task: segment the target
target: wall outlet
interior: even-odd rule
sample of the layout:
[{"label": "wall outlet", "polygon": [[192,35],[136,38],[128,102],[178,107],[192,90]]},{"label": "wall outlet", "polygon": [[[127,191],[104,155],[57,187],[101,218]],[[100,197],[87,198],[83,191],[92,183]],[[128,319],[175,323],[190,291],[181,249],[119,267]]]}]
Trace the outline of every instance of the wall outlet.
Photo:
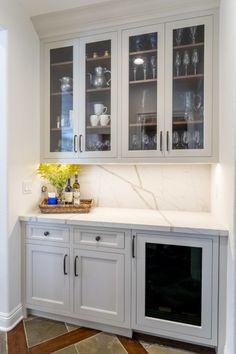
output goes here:
[{"label": "wall outlet", "polygon": [[22,188],[23,194],[32,194],[32,181],[30,180],[25,180],[24,182],[23,180]]}]

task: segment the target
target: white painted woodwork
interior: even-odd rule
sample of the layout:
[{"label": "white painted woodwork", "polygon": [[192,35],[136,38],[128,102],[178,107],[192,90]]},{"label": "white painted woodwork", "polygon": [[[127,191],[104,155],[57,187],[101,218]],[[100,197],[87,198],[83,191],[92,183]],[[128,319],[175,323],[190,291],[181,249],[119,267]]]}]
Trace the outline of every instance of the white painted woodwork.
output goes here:
[{"label": "white painted woodwork", "polygon": [[[152,20],[150,24],[146,21],[98,30],[93,30],[68,36],[59,36],[63,41],[42,43],[42,75],[45,82],[41,93],[45,100],[41,107],[44,113],[45,121],[41,136],[41,162],[94,163],[148,163],[159,162],[163,163],[212,162],[218,162],[218,140],[217,136],[218,122],[217,92],[215,88],[218,84],[217,75],[217,38],[216,11],[194,13],[167,18]],[[199,25],[205,24],[204,71],[204,149],[167,150],[166,141],[166,133],[169,132],[170,148],[172,144],[172,73],[173,47],[172,32],[175,28]],[[158,145],[156,150],[134,151],[128,151],[128,109],[129,105],[128,84],[128,42],[129,36],[148,33],[158,31],[158,72],[157,103],[157,139]],[[85,151],[85,44],[107,39],[112,39],[112,56],[111,60],[112,72],[111,103],[111,151]],[[49,153],[49,49],[67,45],[74,45],[74,63],[73,67],[74,77],[74,103],[74,135],[82,135],[82,152],[59,152]],[[160,131],[163,131],[163,152],[160,151]]]},{"label": "white painted woodwork", "polygon": [[42,240],[56,242],[62,242],[64,243],[69,242],[69,229],[62,226],[59,227],[48,224],[43,225],[37,224],[27,224],[26,229],[26,237],[29,241],[32,240]]},{"label": "white painted woodwork", "polygon": [[125,316],[124,310],[125,300],[125,294],[124,290],[125,280],[125,260],[123,254],[118,254],[75,249],[74,252],[74,259],[77,255],[77,267],[78,276],[74,278],[74,290],[75,312],[79,314],[81,318],[88,319],[98,320],[108,324],[110,319],[121,323],[124,322]]},{"label": "white painted woodwork", "polygon": [[[211,156],[212,154],[213,127],[217,124],[217,116],[213,117],[212,115],[213,105],[213,60],[217,61],[217,58],[213,58],[213,20],[212,16],[204,16],[206,17],[194,18],[172,22],[166,24],[166,32],[165,75],[165,116],[166,132],[169,131],[169,151],[165,152],[166,156],[180,157]],[[203,98],[204,106],[204,149],[172,149],[172,133],[173,129],[172,124],[172,111],[173,73],[173,31],[176,29],[194,26],[204,25],[205,28],[204,37],[204,100]]]},{"label": "white painted woodwork", "polygon": [[[117,107],[118,103],[117,101],[118,93],[117,89],[118,75],[117,69],[118,65],[118,36],[117,32],[110,32],[81,38],[79,41],[79,76],[80,80],[79,89],[79,112],[78,116],[79,122],[79,133],[82,137],[82,152],[79,151],[78,156],[80,158],[85,158],[89,159],[96,158],[105,158],[110,157],[114,158],[117,157]],[[111,134],[111,151],[85,151],[86,129],[86,85],[85,87],[86,79],[86,44],[91,43],[100,42],[106,40],[111,40],[111,92],[110,96],[111,102],[111,113],[110,111],[111,118],[110,122],[111,128],[110,132]],[[98,101],[97,96],[93,101]]]},{"label": "white painted woodwork", "polygon": [[[122,157],[163,157],[165,152],[161,151],[160,142],[160,132],[164,133],[164,71],[163,69],[165,64],[164,59],[164,23],[159,25],[139,27],[133,29],[129,29],[122,32]],[[138,35],[143,35],[149,33],[153,33],[157,33],[157,104],[156,108],[157,116],[157,149],[153,150],[133,151],[129,150],[129,81],[129,67],[130,63],[129,59],[129,38]]]},{"label": "white painted woodwork", "polygon": [[[74,228],[73,231],[74,239],[74,243],[77,244],[90,246],[103,247],[123,249],[125,246],[125,236],[124,232],[115,232],[103,230],[96,231],[96,230],[83,229],[79,228]],[[101,238],[98,241],[97,238]]]},{"label": "white painted woodwork", "polygon": [[[215,345],[217,344],[217,321],[215,317],[217,312],[218,290],[218,241],[207,237],[203,238],[184,237],[180,236],[176,237],[174,235],[164,236],[159,234],[137,233],[136,237],[135,258],[133,258],[133,266],[135,274],[133,281],[133,292],[135,296],[132,319],[132,324],[133,328],[147,332],[167,336],[171,336],[175,333],[176,338],[184,340],[192,338],[196,341],[198,337],[200,342]],[[201,317],[202,325],[198,326],[148,317],[145,314],[145,243],[155,243],[193,247],[198,247],[202,248],[202,308]]]},{"label": "white painted woodwork", "polygon": [[73,46],[73,129],[72,138],[76,135],[78,136],[78,94],[78,86],[80,83],[78,72],[78,60],[79,62],[78,53],[78,40],[69,40],[65,41],[60,41],[46,44],[42,49],[42,59],[43,63],[42,68],[42,76],[45,78],[41,84],[41,91],[43,99],[41,103],[41,140],[41,157],[49,159],[73,159],[78,155],[74,150],[70,152],[51,152],[50,149],[50,50],[53,49]]},{"label": "white painted woodwork", "polygon": [[[27,304],[40,306],[46,309],[49,308],[55,310],[61,310],[65,311],[69,310],[70,305],[69,296],[70,272],[69,271],[70,252],[69,248],[44,246],[45,245],[27,244],[26,249],[26,300]],[[64,258],[66,255],[65,264],[67,275],[64,274]]]}]

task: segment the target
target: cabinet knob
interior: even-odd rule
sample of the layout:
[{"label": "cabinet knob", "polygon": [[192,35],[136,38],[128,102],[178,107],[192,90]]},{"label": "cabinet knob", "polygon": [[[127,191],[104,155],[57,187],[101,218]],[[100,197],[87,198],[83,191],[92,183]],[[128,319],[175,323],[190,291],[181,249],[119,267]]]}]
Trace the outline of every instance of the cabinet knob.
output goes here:
[{"label": "cabinet knob", "polygon": [[102,240],[101,239],[101,237],[100,236],[96,236],[95,240],[98,241]]},{"label": "cabinet knob", "polygon": [[44,232],[44,236],[49,236],[50,232],[46,231]]}]

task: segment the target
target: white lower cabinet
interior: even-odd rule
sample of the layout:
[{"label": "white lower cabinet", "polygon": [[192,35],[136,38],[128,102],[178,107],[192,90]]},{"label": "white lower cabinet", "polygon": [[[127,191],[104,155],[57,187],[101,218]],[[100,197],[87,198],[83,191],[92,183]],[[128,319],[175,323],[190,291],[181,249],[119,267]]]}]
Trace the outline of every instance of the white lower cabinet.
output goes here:
[{"label": "white lower cabinet", "polygon": [[57,247],[45,245],[31,244],[26,244],[26,300],[27,304],[44,307],[46,311],[47,308],[63,311],[69,311],[70,303],[69,298],[70,300],[70,285],[69,262],[70,251],[69,248],[63,247]]},{"label": "white lower cabinet", "polygon": [[[165,337],[204,345],[217,346],[219,262],[219,237],[210,235],[184,234],[177,232],[165,232],[137,231],[99,227],[63,226],[63,234],[69,236],[58,240],[56,229],[60,230],[60,225],[42,225],[35,223],[26,223],[23,229],[25,234],[26,270],[26,308],[45,312],[57,315],[63,315],[83,321],[83,325],[98,328],[99,325],[106,326],[106,330],[119,328],[123,331],[130,331],[134,330]],[[41,236],[30,238],[27,230],[34,230],[34,234]],[[54,236],[50,237],[52,230]]]},{"label": "white lower cabinet", "polygon": [[104,323],[108,323],[112,320],[120,323],[124,322],[125,316],[124,312],[125,308],[125,260],[123,254],[110,253],[76,249],[74,252],[74,277],[74,305],[75,312],[79,314],[81,318],[93,320],[99,319]]}]

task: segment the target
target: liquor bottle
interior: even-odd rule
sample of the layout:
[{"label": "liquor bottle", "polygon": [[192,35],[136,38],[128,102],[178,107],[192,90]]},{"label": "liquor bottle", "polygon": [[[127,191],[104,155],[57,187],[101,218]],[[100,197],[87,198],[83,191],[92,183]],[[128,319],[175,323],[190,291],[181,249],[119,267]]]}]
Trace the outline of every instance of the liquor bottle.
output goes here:
[{"label": "liquor bottle", "polygon": [[78,181],[78,174],[75,174],[75,180],[73,186],[73,199],[74,205],[80,205],[80,185]]},{"label": "liquor bottle", "polygon": [[65,188],[65,194],[64,192],[65,202],[67,204],[72,204],[73,200],[73,193],[72,188],[70,183],[70,179],[68,179],[67,184]]}]

